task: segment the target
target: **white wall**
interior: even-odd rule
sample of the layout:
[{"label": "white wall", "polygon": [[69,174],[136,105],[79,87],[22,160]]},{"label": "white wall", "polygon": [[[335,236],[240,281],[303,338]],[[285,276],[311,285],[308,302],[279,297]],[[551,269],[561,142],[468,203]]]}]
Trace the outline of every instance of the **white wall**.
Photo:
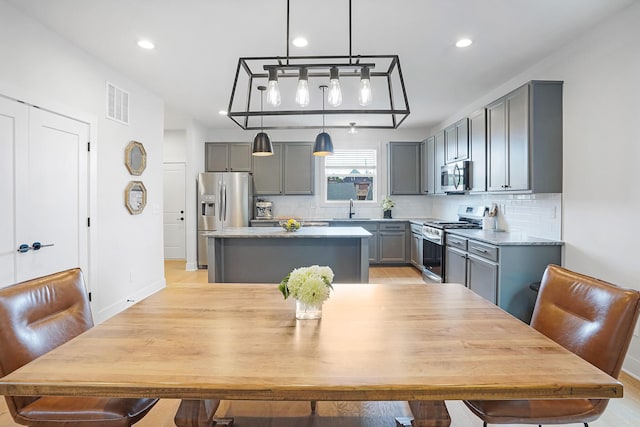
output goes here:
[{"label": "white wall", "polygon": [[[550,57],[453,115],[444,125],[475,110],[531,79],[564,80],[564,149],[562,210],[563,214],[564,265],[568,268],[626,287],[640,290],[637,243],[640,233],[636,219],[640,214],[640,175],[637,170],[640,157],[640,140],[637,123],[640,119],[640,60],[637,43],[640,38],[640,3],[636,3],[567,46],[562,47]],[[633,375],[640,378],[640,336],[637,328],[623,368]]]},{"label": "white wall", "polygon": [[188,159],[186,137],[187,139],[186,130],[165,130],[164,133],[163,156],[163,163],[186,163]]},{"label": "white wall", "polygon": [[[138,300],[164,286],[162,211],[162,152],[164,109],[162,100],[116,71],[109,68],[48,30],[4,1],[0,1],[0,93],[55,111],[82,118],[90,117],[92,123],[91,198],[90,269],[86,277],[93,294],[93,318],[98,322],[125,308],[128,300]],[[131,124],[127,126],[105,119],[105,84],[107,80],[130,93],[130,112]],[[142,179],[148,191],[147,207],[141,215],[131,216],[124,206],[123,195],[125,186],[131,179]],[[147,166],[141,177],[131,177],[124,165],[124,149],[131,139],[143,142],[148,155]]]}]

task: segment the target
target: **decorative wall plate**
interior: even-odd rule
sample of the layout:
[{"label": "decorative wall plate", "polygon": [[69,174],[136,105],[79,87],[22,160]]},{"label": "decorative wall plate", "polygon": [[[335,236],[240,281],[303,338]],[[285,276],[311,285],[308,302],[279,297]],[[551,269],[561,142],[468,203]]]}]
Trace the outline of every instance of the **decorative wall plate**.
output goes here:
[{"label": "decorative wall plate", "polygon": [[130,141],[125,150],[125,164],[131,175],[140,176],[146,167],[146,151],[142,143],[135,141]]},{"label": "decorative wall plate", "polygon": [[125,206],[132,215],[136,215],[142,213],[146,205],[147,199],[147,191],[145,185],[140,181],[130,181],[125,190],[124,195]]}]

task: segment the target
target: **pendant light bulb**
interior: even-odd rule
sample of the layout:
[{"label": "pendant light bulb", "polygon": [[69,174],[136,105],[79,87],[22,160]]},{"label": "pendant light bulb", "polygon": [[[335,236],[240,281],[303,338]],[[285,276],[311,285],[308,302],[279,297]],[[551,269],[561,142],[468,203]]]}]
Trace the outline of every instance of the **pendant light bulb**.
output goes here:
[{"label": "pendant light bulb", "polygon": [[267,88],[267,103],[275,108],[281,104],[281,97],[278,82],[277,71],[274,67],[269,70],[269,76]]},{"label": "pendant light bulb", "polygon": [[372,94],[370,80],[370,72],[369,68],[365,66],[361,71],[361,78],[360,82],[359,95],[358,99],[361,106],[367,106],[371,104],[372,100]]},{"label": "pendant light bulb", "polygon": [[337,66],[330,69],[330,77],[328,98],[327,100],[329,104],[334,107],[340,106],[342,102],[342,96]]},{"label": "pendant light bulb", "polygon": [[308,69],[304,67],[300,69],[295,101],[297,105],[301,107],[305,107],[309,105],[310,98],[309,100],[308,75]]}]

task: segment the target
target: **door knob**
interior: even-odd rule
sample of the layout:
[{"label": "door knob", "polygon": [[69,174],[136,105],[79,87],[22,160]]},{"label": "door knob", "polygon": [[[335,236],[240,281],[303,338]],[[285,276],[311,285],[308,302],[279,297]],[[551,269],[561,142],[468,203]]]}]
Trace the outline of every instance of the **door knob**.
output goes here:
[{"label": "door knob", "polygon": [[21,244],[17,250],[17,252],[24,253],[29,252],[27,251],[32,250],[36,251],[39,250],[44,247],[50,247],[55,245],[53,244],[42,244],[39,242],[32,242],[34,243],[30,246],[27,244]]}]

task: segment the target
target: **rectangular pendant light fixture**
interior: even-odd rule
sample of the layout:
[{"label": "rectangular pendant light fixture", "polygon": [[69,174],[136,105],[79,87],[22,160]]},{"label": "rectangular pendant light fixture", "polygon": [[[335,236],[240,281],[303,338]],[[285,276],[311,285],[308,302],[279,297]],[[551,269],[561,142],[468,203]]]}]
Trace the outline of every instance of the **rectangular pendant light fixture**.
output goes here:
[{"label": "rectangular pendant light fixture", "polygon": [[[285,56],[239,57],[228,108],[228,117],[244,130],[271,129],[317,129],[320,116],[325,116],[325,127],[350,129],[353,122],[358,123],[358,128],[384,129],[394,129],[401,125],[410,113],[408,99],[398,55],[353,55],[351,47],[351,0],[349,0],[349,55],[327,56],[289,56],[289,0],[287,0],[287,47]],[[261,111],[259,102],[253,95],[257,86],[267,86],[267,108]],[[316,92],[309,93],[308,87],[328,86],[327,99],[328,109],[321,109],[322,101]],[[262,127],[260,118],[265,119]]]}]

